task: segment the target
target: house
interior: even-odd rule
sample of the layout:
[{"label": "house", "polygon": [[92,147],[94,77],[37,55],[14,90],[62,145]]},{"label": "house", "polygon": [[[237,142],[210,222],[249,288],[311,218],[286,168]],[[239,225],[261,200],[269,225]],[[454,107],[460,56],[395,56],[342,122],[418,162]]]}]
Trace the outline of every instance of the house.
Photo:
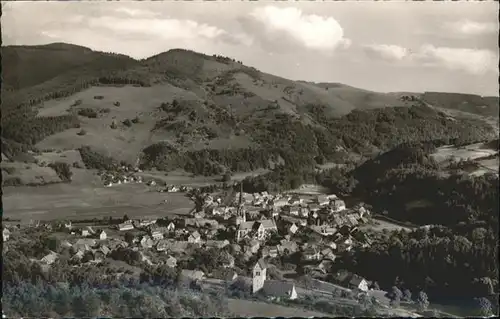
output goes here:
[{"label": "house", "polygon": [[217,215],[219,216],[224,215],[227,211],[226,207],[218,206],[220,207],[215,207],[212,209],[212,213],[213,215]]},{"label": "house", "polygon": [[333,264],[333,261],[324,259],[326,260],[323,260],[318,264],[317,269],[318,269],[325,274],[330,270]]},{"label": "house", "polygon": [[161,241],[160,239],[156,245],[156,250],[159,251],[166,251],[168,247],[168,241],[163,239]]},{"label": "house", "polygon": [[264,284],[262,289],[265,295],[274,299],[279,299],[284,298],[292,300],[297,299],[297,293],[294,282],[290,281],[282,280],[265,280]]},{"label": "house", "polygon": [[[274,231],[277,232],[277,227],[275,221],[272,219],[262,219],[258,221],[255,223],[261,225],[264,232],[264,234],[269,234],[269,233]],[[258,229],[261,227],[259,226],[257,227],[259,227]]]},{"label": "house", "polygon": [[77,262],[81,261],[84,255],[84,251],[80,250],[76,252],[70,259],[71,262]]},{"label": "house", "polygon": [[336,199],[332,201],[332,208],[334,212],[339,212],[345,210],[346,210],[346,206],[344,201],[339,199]]},{"label": "house", "polygon": [[103,245],[97,249],[101,252],[105,255],[103,256],[107,256],[111,251],[108,247],[109,246]]},{"label": "house", "polygon": [[333,194],[330,194],[326,196],[327,199],[332,200],[338,199],[337,195]]},{"label": "house", "polygon": [[306,247],[308,248],[304,249],[303,255],[303,259],[309,261],[315,260],[319,260],[321,257],[320,252],[313,247]]},{"label": "house", "polygon": [[263,259],[259,259],[254,266],[252,270],[252,293],[255,293],[262,289],[266,280],[267,265]]},{"label": "house", "polygon": [[70,248],[74,246],[67,240],[63,240],[60,245],[61,247],[66,248]]},{"label": "house", "polygon": [[85,229],[81,229],[80,231],[80,235],[83,237],[86,237],[90,235],[90,234],[89,230]]},{"label": "house", "polygon": [[363,278],[359,276],[354,274],[350,279],[348,283],[349,288],[354,289],[356,289],[364,292],[368,292],[368,282]]},{"label": "house", "polygon": [[205,217],[206,215],[204,211],[196,211],[198,212],[194,212],[193,216],[195,217],[193,218],[201,219]]},{"label": "house", "polygon": [[100,261],[104,260],[106,256],[105,256],[104,252],[100,251],[102,250],[97,249],[90,252],[94,253],[93,254],[93,260]]},{"label": "house", "polygon": [[154,243],[150,236],[146,235],[144,236],[143,236],[140,242],[140,245],[144,248],[148,248],[148,249],[153,247]]},{"label": "house", "polygon": [[238,276],[237,272],[235,270],[226,268],[219,268],[221,269],[217,269],[213,272],[211,277],[215,278],[216,279],[222,280],[227,284],[229,284],[235,281]]},{"label": "house", "polygon": [[3,240],[4,242],[8,240],[10,236],[10,230],[6,228],[3,228]]},{"label": "house", "polygon": [[184,269],[180,271],[182,276],[191,280],[197,281],[198,280],[202,280],[205,278],[205,274],[203,271],[197,270],[190,270]]},{"label": "house", "polygon": [[299,214],[300,208],[296,206],[294,206],[289,208],[289,214],[293,216],[299,216]]},{"label": "house", "polygon": [[330,202],[330,201],[327,197],[327,196],[322,195],[318,195],[316,198],[316,203],[320,206],[325,206],[329,204]]},{"label": "house", "polygon": [[323,236],[329,236],[335,234],[337,231],[337,229],[333,227],[312,225],[311,224],[310,229],[319,234]]},{"label": "house", "polygon": [[248,222],[242,222],[241,225],[240,223],[236,232],[236,240],[239,241],[247,236],[252,230],[255,222],[252,221]]},{"label": "house", "polygon": [[212,248],[221,249],[229,245],[231,243],[227,240],[208,240],[205,242],[205,246],[208,248]]},{"label": "house", "polygon": [[101,240],[105,240],[107,239],[107,235],[105,231],[103,230],[99,232],[99,239]]},{"label": "house", "polygon": [[276,246],[264,246],[262,250],[262,256],[265,257],[270,257],[274,258],[278,256],[278,247]]},{"label": "house", "polygon": [[251,252],[253,254],[257,253],[260,247],[260,242],[256,240],[250,240],[247,246],[248,248]]},{"label": "house", "polygon": [[169,256],[165,262],[165,263],[168,267],[175,268],[177,265],[177,259],[172,256]]},{"label": "house", "polygon": [[298,227],[294,222],[292,225],[288,227],[288,233],[291,234],[296,234],[299,228]]},{"label": "house", "polygon": [[55,262],[55,261],[58,257],[58,254],[54,252],[50,252],[50,253],[42,258],[41,261],[42,262],[48,265],[50,265]]},{"label": "house", "polygon": [[181,253],[185,252],[188,247],[190,243],[187,241],[171,241],[168,243],[168,247],[167,249],[173,252],[180,253]]},{"label": "house", "polygon": [[300,196],[294,195],[288,202],[289,205],[295,206],[300,205],[303,201],[304,200],[299,197]]},{"label": "house", "polygon": [[175,231],[175,227],[176,228],[174,223],[172,222],[170,222],[167,226],[167,228],[166,226],[167,231],[171,232]]},{"label": "house", "polygon": [[224,251],[221,256],[223,260],[222,265],[225,268],[233,268],[235,264],[235,259],[232,255],[227,252]]},{"label": "house", "polygon": [[[313,204],[309,205],[309,211],[312,213],[316,213],[318,212],[321,208],[322,207],[317,204]],[[316,219],[318,215],[316,214],[316,218],[315,216]]]},{"label": "house", "polygon": [[189,235],[188,240],[189,243],[200,243],[201,241],[201,236],[199,232],[197,231],[195,231]]},{"label": "house", "polygon": [[299,211],[299,216],[303,218],[307,218],[309,215],[310,211],[308,207],[301,207]]},{"label": "house", "polygon": [[73,250],[78,251],[85,251],[89,250],[96,245],[96,241],[94,239],[80,238],[82,239],[78,239],[73,246]]},{"label": "house", "polygon": [[164,238],[164,235],[163,235],[166,230],[165,228],[161,227],[151,227],[148,232],[153,239],[155,240],[159,240]]},{"label": "house", "polygon": [[354,216],[350,215],[347,215],[346,217],[350,226],[356,226],[358,225],[358,221],[357,220]]},{"label": "house", "polygon": [[297,251],[298,247],[297,248],[297,243],[293,241],[281,240],[279,245],[277,247],[279,255],[284,256],[291,254]]},{"label": "house", "polygon": [[283,198],[281,199],[275,200],[272,205],[273,205],[274,208],[277,209],[281,208],[289,204],[287,198]]},{"label": "house", "polygon": [[133,224],[129,221],[126,221],[126,222],[119,224],[118,225],[118,230],[121,231],[125,231],[134,229],[134,228]]}]

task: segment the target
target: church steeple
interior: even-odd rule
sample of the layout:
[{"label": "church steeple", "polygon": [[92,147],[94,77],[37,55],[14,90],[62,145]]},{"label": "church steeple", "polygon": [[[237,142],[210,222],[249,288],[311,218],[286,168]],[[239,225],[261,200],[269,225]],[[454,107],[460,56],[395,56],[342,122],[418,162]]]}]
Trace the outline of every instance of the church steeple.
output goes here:
[{"label": "church steeple", "polygon": [[246,222],[246,214],[243,208],[243,188],[243,184],[244,183],[240,182],[239,203],[238,201],[238,215],[242,218],[242,222]]}]

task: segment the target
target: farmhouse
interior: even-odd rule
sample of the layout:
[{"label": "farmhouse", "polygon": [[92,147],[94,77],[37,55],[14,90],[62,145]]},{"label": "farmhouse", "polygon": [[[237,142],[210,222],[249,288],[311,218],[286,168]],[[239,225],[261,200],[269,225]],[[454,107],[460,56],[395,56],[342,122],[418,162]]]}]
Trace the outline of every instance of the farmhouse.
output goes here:
[{"label": "farmhouse", "polygon": [[200,243],[201,241],[201,236],[199,232],[197,231],[195,231],[189,235],[188,240],[189,243]]},{"label": "farmhouse", "polygon": [[339,199],[334,199],[332,203],[332,208],[334,212],[339,212],[345,210],[346,210],[346,206],[344,201]]},{"label": "farmhouse", "polygon": [[50,252],[48,255],[44,256],[41,260],[42,262],[48,265],[50,265],[55,262],[55,261],[58,257],[57,253],[53,252]]},{"label": "farmhouse", "polygon": [[131,221],[127,221],[118,225],[118,230],[121,231],[125,231],[134,229],[134,227]]},{"label": "farmhouse", "polygon": [[326,197],[328,196],[320,195],[316,197],[316,203],[321,206],[325,206],[329,204],[330,202],[330,200]]},{"label": "farmhouse", "polygon": [[107,239],[107,235],[105,231],[103,229],[99,234],[99,239],[101,240],[105,240]]},{"label": "farmhouse", "polygon": [[368,286],[368,282],[363,278],[359,276],[354,274],[349,281],[348,286],[350,287],[348,288],[360,290],[364,292],[366,292],[369,290]]}]

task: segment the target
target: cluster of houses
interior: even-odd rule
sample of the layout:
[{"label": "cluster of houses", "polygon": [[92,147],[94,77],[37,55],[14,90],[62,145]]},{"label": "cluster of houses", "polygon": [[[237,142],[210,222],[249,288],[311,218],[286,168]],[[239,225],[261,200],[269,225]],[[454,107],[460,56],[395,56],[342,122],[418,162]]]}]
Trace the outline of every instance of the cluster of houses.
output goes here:
[{"label": "cluster of houses", "polygon": [[[245,277],[234,268],[235,258],[240,258],[249,264],[246,274],[252,277],[246,277],[251,284],[253,292],[264,291],[268,296],[296,298],[297,292],[293,281],[268,280],[266,276],[267,263],[269,259],[280,257],[286,258],[300,252],[300,263],[305,272],[316,278],[325,278],[330,271],[338,255],[348,252],[359,246],[370,245],[370,241],[365,234],[357,229],[358,225],[369,221],[370,212],[361,205],[348,210],[343,200],[334,195],[323,196],[295,195],[273,195],[266,193],[250,194],[241,192],[235,194],[229,205],[224,205],[221,197],[205,195],[203,209],[183,218],[161,219],[127,220],[119,224],[101,228],[88,226],[76,227],[69,222],[61,222],[55,226],[45,225],[45,227],[70,234],[69,239],[62,241],[61,245],[72,249],[71,261],[76,264],[101,262],[116,249],[124,248],[139,251],[144,262],[154,264],[148,256],[154,254],[167,256],[161,262],[170,267],[177,267],[179,258],[186,258],[192,248],[199,247],[207,249],[214,248],[225,253],[224,271],[205,274],[199,269],[183,269],[182,274],[194,280],[202,279],[208,276],[232,282],[238,277]],[[43,264],[50,265],[58,258],[58,253],[52,252],[40,260]],[[165,191],[189,191],[187,188],[167,187]],[[5,227],[3,232],[4,242],[9,239],[9,231]],[[362,280],[355,286],[364,291],[364,283]]]},{"label": "cluster of houses", "polygon": [[103,172],[100,176],[104,184],[104,186],[109,187],[116,185],[132,183],[143,183],[142,177],[140,176],[135,176],[135,175],[131,173],[125,174],[127,173],[117,172]]}]

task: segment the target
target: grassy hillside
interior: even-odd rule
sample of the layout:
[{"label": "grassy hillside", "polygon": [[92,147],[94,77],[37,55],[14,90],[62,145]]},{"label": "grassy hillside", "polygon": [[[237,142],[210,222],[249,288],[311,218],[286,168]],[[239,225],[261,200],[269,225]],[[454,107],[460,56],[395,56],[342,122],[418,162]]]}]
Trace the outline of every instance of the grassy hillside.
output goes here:
[{"label": "grassy hillside", "polygon": [[486,116],[499,117],[499,97],[484,97],[476,95],[452,93],[430,92],[426,92],[419,96],[425,102],[435,106],[450,109]]},{"label": "grassy hillside", "polygon": [[94,152],[132,164],[139,160],[143,166],[168,170],[183,168],[196,174],[217,174],[225,170],[246,171],[261,167],[272,168],[281,162],[296,168],[310,167],[325,161],[344,161],[353,154],[371,156],[406,141],[436,140],[471,142],[488,139],[494,133],[479,120],[461,119],[447,120],[443,114],[426,107],[418,97],[404,98],[402,94],[383,94],[359,89],[340,84],[318,84],[289,80],[261,72],[227,57],[206,55],[177,48],[140,61],[121,55],[96,52],[86,48],[64,44],[52,44],[44,46],[2,47],[4,65],[16,65],[4,77],[2,108],[2,143],[8,146],[8,156],[31,149],[71,150],[87,146]]}]

